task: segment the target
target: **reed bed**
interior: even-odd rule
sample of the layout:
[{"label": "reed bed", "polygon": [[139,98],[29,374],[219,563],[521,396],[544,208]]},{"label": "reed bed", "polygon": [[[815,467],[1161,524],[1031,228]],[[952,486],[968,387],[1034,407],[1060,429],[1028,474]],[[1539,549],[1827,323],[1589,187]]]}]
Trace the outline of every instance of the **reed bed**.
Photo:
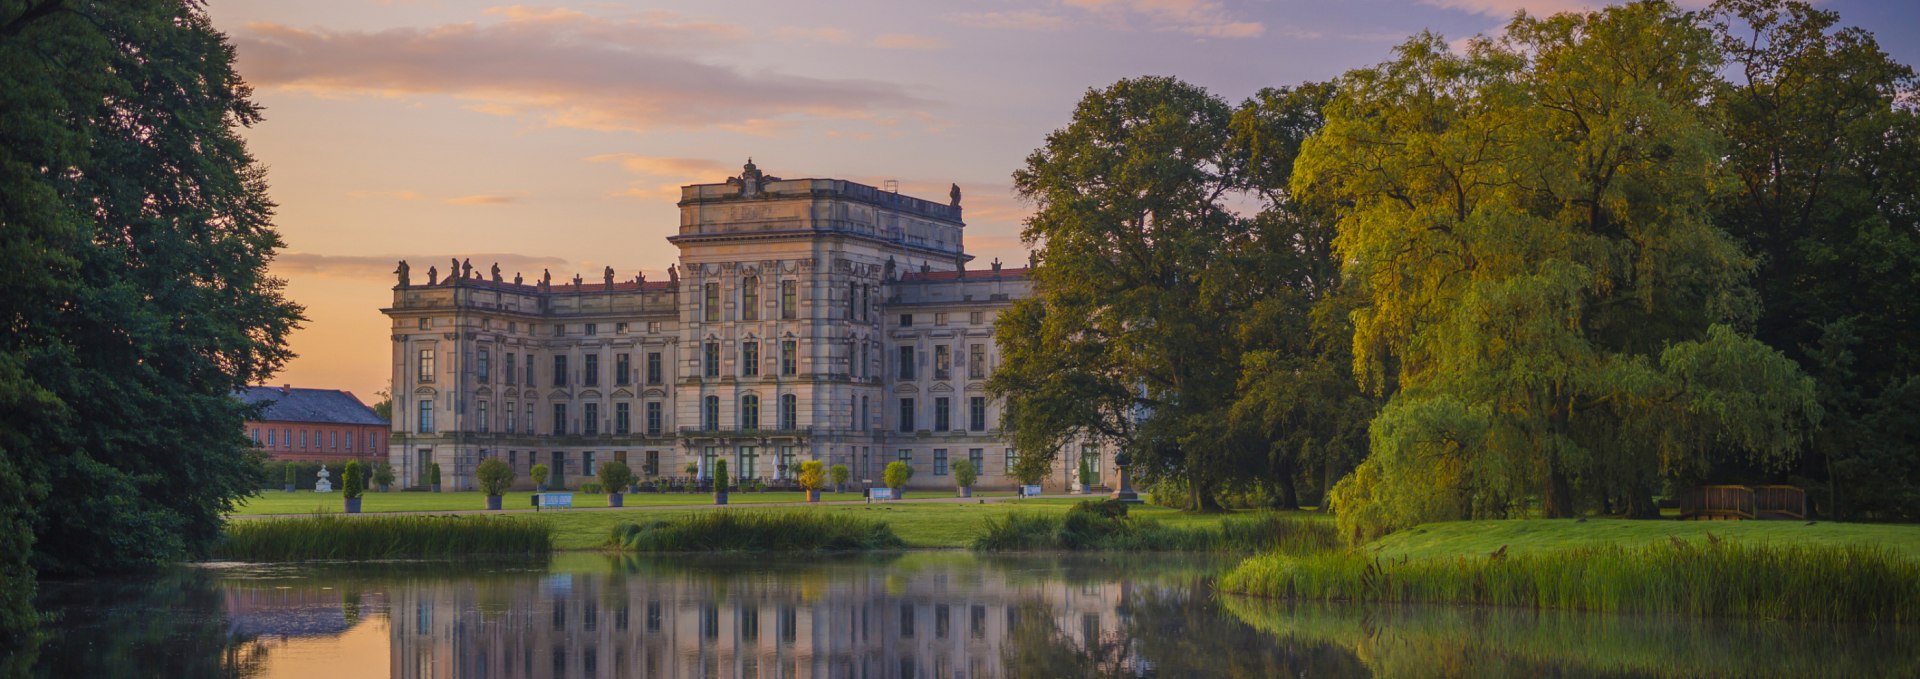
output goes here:
[{"label": "reed bed", "polygon": [[1181,527],[1121,516],[1108,516],[1078,508],[1062,514],[1018,513],[987,521],[984,532],[972,545],[978,551],[1049,551],[1218,552],[1249,553],[1274,550],[1286,553],[1301,554],[1337,549],[1339,541],[1332,523],[1270,512],[1251,519],[1226,519],[1216,527]]},{"label": "reed bed", "polygon": [[1920,623],[1920,562],[1905,559],[1886,547],[1803,545],[1747,545],[1725,540],[1703,546],[1677,540],[1634,548],[1611,546],[1498,556],[1387,560],[1349,551],[1296,555],[1268,554],[1247,559],[1218,582],[1223,591],[1256,596],[1326,602],[1347,601],[1468,604],[1525,608],[1888,623]]},{"label": "reed bed", "polygon": [[715,510],[699,512],[670,520],[658,520],[642,524],[622,523],[614,528],[609,538],[609,545],[636,552],[833,552],[895,550],[905,548],[905,543],[886,523],[838,514],[813,511],[790,511],[784,512]]},{"label": "reed bed", "polygon": [[348,560],[463,557],[481,555],[547,555],[553,550],[552,528],[547,523],[530,519],[457,516],[363,516],[351,518],[332,515],[318,515],[310,517],[229,522],[222,540],[213,549],[214,558],[247,561]]}]

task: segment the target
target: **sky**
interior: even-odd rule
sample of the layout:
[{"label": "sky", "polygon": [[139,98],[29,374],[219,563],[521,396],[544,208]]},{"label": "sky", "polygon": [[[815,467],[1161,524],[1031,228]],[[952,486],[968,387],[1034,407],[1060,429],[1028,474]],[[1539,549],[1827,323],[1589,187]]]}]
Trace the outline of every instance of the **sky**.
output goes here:
[{"label": "sky", "polygon": [[[1453,40],[1496,31],[1518,9],[1540,14],[1603,5],[1581,0],[979,0],[972,2],[833,1],[593,2],[530,5],[452,0],[212,1],[207,11],[236,47],[238,71],[253,87],[267,118],[244,133],[254,154],[266,167],[285,249],[270,266],[309,319],[290,339],[296,357],[274,381],[307,387],[348,389],[370,403],[387,384],[390,356],[387,307],[396,260],[409,259],[416,278],[456,257],[535,278],[544,267],[561,281],[613,267],[625,279],[640,271],[659,279],[678,254],[664,239],[676,231],[678,186],[724,181],[750,157],[769,175],[899,182],[900,192],[943,201],[950,182],[963,188],[968,251],[985,261],[1025,262],[1019,225],[1030,208],[1011,193],[1010,176],[1050,132],[1065,125],[1082,94],[1125,77],[1164,75],[1186,79],[1236,103],[1264,87],[1327,79],[1386,59],[1392,46],[1425,29]],[[1896,59],[1920,64],[1920,1],[1833,0],[1819,3],[1873,33]]]}]

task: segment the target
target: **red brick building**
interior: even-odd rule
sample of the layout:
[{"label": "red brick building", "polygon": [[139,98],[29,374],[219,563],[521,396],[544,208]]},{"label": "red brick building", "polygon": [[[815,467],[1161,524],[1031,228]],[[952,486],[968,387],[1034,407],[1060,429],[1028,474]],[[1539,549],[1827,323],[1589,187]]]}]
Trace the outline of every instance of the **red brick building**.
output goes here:
[{"label": "red brick building", "polygon": [[349,392],[343,390],[256,386],[241,390],[237,396],[247,403],[263,406],[258,420],[246,423],[247,434],[256,446],[268,452],[273,459],[339,462],[356,459],[384,459],[390,423]]}]

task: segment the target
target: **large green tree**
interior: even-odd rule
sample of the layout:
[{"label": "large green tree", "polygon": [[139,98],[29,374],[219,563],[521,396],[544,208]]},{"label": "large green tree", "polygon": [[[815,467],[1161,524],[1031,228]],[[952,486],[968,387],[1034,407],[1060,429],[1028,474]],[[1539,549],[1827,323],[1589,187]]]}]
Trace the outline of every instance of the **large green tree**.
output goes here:
[{"label": "large green tree", "polygon": [[[197,3],[180,1],[0,0],[0,272],[0,440],[0,543],[24,547],[23,529],[30,532],[32,562],[41,572],[86,573],[142,567],[195,553],[216,538],[224,515],[248,492],[259,464],[240,430],[247,413],[231,395],[234,388],[265,378],[289,358],[284,339],[301,318],[265,267],[281,241],[272,227],[264,177],[236,131],[260,118],[249,89],[232,70],[233,52]],[[10,584],[18,582],[23,551],[0,551]]]},{"label": "large green tree", "polygon": [[1911,97],[1917,83],[1913,71],[1889,57],[1866,30],[1840,27],[1837,13],[1786,0],[1723,0],[1710,8],[1707,18],[1728,61],[1730,77],[1713,91],[1714,122],[1728,142],[1727,163],[1736,182],[1716,200],[1715,221],[1741,242],[1758,263],[1755,284],[1761,306],[1754,335],[1791,357],[1816,379],[1825,417],[1811,454],[1797,465],[1797,476],[1809,480],[1823,513],[1907,521],[1920,518],[1920,364],[1920,120]]},{"label": "large green tree", "polygon": [[1509,514],[1536,506],[1546,516],[1570,516],[1585,502],[1645,516],[1663,479],[1701,475],[1718,454],[1751,455],[1776,466],[1791,458],[1817,414],[1811,383],[1789,360],[1740,332],[1754,308],[1743,281],[1752,265],[1705,209],[1726,177],[1718,170],[1721,142],[1700,104],[1712,90],[1719,61],[1710,33],[1668,3],[1641,2],[1593,12],[1514,18],[1499,39],[1475,39],[1461,54],[1430,33],[1401,45],[1394,60],[1343,77],[1322,131],[1307,143],[1293,179],[1296,191],[1348,204],[1335,245],[1367,301],[1353,313],[1355,368],[1368,388],[1395,390],[1371,426],[1372,455],[1335,493],[1343,525],[1355,539],[1422,521]]}]

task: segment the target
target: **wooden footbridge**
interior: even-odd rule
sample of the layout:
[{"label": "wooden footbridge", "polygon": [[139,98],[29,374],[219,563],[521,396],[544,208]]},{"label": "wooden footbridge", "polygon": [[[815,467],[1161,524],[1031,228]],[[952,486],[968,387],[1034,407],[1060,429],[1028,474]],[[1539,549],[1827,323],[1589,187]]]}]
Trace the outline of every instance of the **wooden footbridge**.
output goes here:
[{"label": "wooden footbridge", "polygon": [[1698,487],[1681,494],[1680,503],[1680,520],[1725,520],[1788,519],[1805,520],[1808,516],[1805,492],[1798,487],[1781,485],[1747,486],[1720,485]]}]

